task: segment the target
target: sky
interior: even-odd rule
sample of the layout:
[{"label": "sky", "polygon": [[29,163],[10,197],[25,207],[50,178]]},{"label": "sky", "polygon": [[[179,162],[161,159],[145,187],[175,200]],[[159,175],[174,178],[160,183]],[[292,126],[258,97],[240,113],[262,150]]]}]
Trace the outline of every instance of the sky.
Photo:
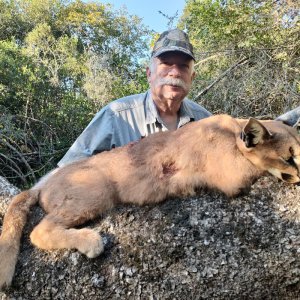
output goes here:
[{"label": "sky", "polygon": [[117,10],[125,5],[129,13],[129,14],[136,15],[143,19],[143,24],[147,25],[151,29],[159,33],[160,33],[168,29],[168,19],[166,18],[157,11],[163,12],[164,14],[173,17],[178,10],[178,16],[181,15],[185,4],[185,0],[123,0],[101,0],[98,2],[107,3],[111,3]]}]

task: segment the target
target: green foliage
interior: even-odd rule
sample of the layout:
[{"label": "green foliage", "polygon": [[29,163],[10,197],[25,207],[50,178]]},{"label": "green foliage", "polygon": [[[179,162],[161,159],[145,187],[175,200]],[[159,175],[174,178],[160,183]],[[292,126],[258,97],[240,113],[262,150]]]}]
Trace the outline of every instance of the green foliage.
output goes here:
[{"label": "green foliage", "polygon": [[25,40],[26,48],[23,49],[29,57],[31,57],[35,64],[39,67],[44,69],[49,80],[54,86],[59,86],[63,81],[66,76],[69,77],[76,78],[77,75],[82,73],[84,67],[79,63],[80,59],[83,55],[77,54],[77,38],[73,37],[68,37],[67,35],[63,35],[57,38],[52,34],[51,27],[45,23],[38,24],[26,37]]},{"label": "green foliage", "polygon": [[12,112],[17,112],[26,103],[26,99],[22,98],[25,92],[23,88],[23,82],[27,80],[28,76],[26,76],[26,68],[24,69],[24,65],[26,66],[26,57],[23,56],[18,48],[14,42],[10,42],[0,41],[0,104],[11,109]]},{"label": "green foliage", "polygon": [[195,97],[211,83],[223,74],[227,70],[242,59],[247,57],[247,61],[235,68],[209,89],[207,93],[201,95],[200,102],[213,112],[226,112],[235,116],[264,115],[275,116],[300,104],[299,89],[299,22],[298,24],[299,5],[293,1],[280,1],[266,0],[262,1],[250,0],[228,0],[224,1],[216,0],[188,0],[182,17],[180,26],[187,29],[194,45],[196,54],[199,60],[196,69],[198,76],[190,97]]},{"label": "green foliage", "polygon": [[[184,13],[193,12],[188,18],[187,24],[191,30],[192,35],[196,35],[199,42],[199,46],[208,49],[222,49],[226,46],[238,48],[256,46],[265,46],[272,43],[274,38],[277,38],[275,30],[268,30],[273,26],[272,17],[272,10],[271,1],[236,1],[232,0],[228,1],[216,1],[203,0],[199,1],[189,1]],[[197,21],[198,26],[194,28],[193,24]]]},{"label": "green foliage", "polygon": [[52,168],[91,119],[94,114],[105,104],[113,99],[129,94],[144,91],[146,79],[140,61],[147,56],[147,38],[150,34],[137,17],[128,15],[127,10],[116,11],[109,5],[94,2],[59,0],[0,0],[0,136],[0,174],[12,179],[19,178],[14,182],[26,184],[42,174],[48,169]]}]

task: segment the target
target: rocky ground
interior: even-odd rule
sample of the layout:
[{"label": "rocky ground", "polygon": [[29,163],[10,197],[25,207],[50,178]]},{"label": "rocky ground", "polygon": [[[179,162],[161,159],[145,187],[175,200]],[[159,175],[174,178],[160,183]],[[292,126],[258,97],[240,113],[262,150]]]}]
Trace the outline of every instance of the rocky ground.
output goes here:
[{"label": "rocky ground", "polygon": [[[185,199],[171,199],[157,206],[136,207],[130,206],[117,208],[97,221],[86,225],[93,228],[103,236],[105,241],[105,253],[100,257],[90,260],[75,251],[58,251],[46,252],[34,248],[29,241],[29,232],[44,214],[38,206],[33,209],[22,240],[22,246],[12,287],[0,293],[0,299],[165,299],[300,299],[300,186],[287,185],[272,178],[263,178],[254,185],[249,195],[229,200],[221,194],[202,191],[196,196]],[[11,187],[1,187],[0,200],[0,226],[9,194],[17,192]]]}]

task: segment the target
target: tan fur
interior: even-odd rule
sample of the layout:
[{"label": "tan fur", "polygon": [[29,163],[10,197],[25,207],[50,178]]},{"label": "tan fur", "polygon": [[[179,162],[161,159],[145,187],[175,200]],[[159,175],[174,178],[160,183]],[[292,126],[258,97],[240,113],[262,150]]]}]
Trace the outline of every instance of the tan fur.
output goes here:
[{"label": "tan fur", "polygon": [[281,179],[293,183],[299,182],[300,140],[295,129],[275,121],[237,120],[225,115],[220,115],[191,123],[176,131],[155,134],[138,142],[97,155],[55,170],[30,190],[17,195],[12,201],[5,217],[0,242],[0,288],[11,283],[18,254],[21,235],[30,206],[38,202],[48,214],[33,230],[30,236],[32,243],[42,249],[74,248],[92,258],[104,251],[101,237],[91,229],[74,229],[74,227],[96,217],[103,212],[114,207],[117,203],[132,203],[140,205],[160,202],[169,196],[193,194],[196,187],[205,187],[217,189],[229,196],[233,196],[250,187],[253,182],[267,170]]}]

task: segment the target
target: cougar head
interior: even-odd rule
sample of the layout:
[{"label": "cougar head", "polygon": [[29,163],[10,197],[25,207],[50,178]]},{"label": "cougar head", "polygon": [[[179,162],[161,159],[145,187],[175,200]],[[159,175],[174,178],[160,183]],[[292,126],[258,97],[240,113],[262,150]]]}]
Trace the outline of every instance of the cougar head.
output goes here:
[{"label": "cougar head", "polygon": [[253,118],[250,118],[242,130],[238,146],[240,150],[248,160],[249,160],[256,166],[263,171],[267,171],[273,175],[286,182],[292,183],[296,183],[300,182],[300,136],[297,131],[297,127],[291,127],[284,124],[280,121],[259,121]]}]

